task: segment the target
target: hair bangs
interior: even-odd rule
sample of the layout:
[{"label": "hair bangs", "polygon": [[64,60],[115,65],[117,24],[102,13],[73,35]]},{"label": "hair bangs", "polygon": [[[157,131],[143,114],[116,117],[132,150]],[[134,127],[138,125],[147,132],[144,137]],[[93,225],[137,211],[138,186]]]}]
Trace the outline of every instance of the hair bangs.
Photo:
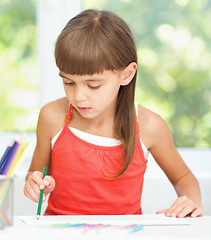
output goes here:
[{"label": "hair bangs", "polygon": [[[115,48],[111,50],[112,46],[108,46],[109,44],[105,41],[101,42],[95,34],[91,33],[87,34],[87,32],[85,33],[81,32],[80,34],[76,33],[71,33],[72,36],[60,36],[57,41],[55,49],[55,58],[57,67],[62,71],[68,74],[85,75],[91,75],[97,73],[101,73],[105,70],[110,70],[114,71],[119,69],[118,65],[115,61],[116,57],[111,56],[113,55],[117,55]],[[99,36],[102,40],[102,36]]]}]

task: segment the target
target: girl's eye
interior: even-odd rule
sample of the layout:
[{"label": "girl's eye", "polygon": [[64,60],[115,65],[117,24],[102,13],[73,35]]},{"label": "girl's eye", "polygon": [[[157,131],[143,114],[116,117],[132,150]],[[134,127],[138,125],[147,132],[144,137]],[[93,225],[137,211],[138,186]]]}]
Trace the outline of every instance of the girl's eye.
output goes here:
[{"label": "girl's eye", "polygon": [[65,85],[74,85],[74,82],[64,82]]},{"label": "girl's eye", "polygon": [[102,85],[95,86],[88,85],[89,87],[89,88],[93,89],[97,89]]}]

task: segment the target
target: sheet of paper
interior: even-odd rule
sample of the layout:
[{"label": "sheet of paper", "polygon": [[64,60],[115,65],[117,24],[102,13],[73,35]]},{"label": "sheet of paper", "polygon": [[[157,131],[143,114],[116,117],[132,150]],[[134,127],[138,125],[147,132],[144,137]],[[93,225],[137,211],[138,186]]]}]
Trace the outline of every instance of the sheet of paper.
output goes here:
[{"label": "sheet of paper", "polygon": [[17,219],[22,223],[18,229],[20,236],[22,230],[25,235],[27,230],[27,235],[31,235],[35,234],[36,237],[42,233],[42,240],[47,233],[50,235],[51,239],[56,239],[56,236],[59,236],[62,240],[68,239],[67,236],[71,236],[73,240],[88,239],[92,240],[94,239],[101,240],[112,238],[110,239],[122,238],[120,240],[127,239],[128,235],[133,235],[137,234],[143,230],[144,225],[137,223],[133,220],[126,221],[125,216],[121,217],[122,216],[41,216],[38,221],[35,216],[19,216],[15,218]]},{"label": "sheet of paper", "polygon": [[[107,216],[98,216],[41,216],[38,221],[35,216],[21,216],[15,217],[15,222],[14,227],[8,227],[0,233],[0,239],[9,240],[19,239],[24,240],[44,240],[48,239],[55,240],[106,240],[111,239],[132,240],[145,239],[144,236],[152,234],[154,238],[146,238],[148,239],[157,239],[157,234],[155,238],[153,234],[154,230],[158,230],[159,234],[164,232],[164,235],[170,232],[165,239],[169,239],[168,236],[172,236],[172,229],[175,231],[187,230],[192,229],[188,219],[168,218],[163,215],[141,215]],[[164,239],[163,237],[158,239]]]},{"label": "sheet of paper", "polygon": [[37,220],[35,216],[18,216],[18,219],[24,223],[28,225],[35,226],[43,226],[61,224],[77,224],[81,223],[96,224],[113,224],[117,225],[136,224],[141,224],[145,226],[159,226],[182,225],[190,225],[190,223],[185,219],[173,218],[167,217],[164,215],[144,215],[146,216],[138,215],[129,215],[125,216],[119,215],[94,215],[89,216],[40,216],[40,220]]}]

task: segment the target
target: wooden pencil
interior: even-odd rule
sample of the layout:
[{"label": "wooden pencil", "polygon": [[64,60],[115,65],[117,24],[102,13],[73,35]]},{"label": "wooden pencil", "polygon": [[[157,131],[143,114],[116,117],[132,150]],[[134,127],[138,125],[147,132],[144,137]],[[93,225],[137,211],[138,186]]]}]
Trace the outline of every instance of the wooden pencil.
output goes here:
[{"label": "wooden pencil", "polygon": [[[40,189],[40,194],[38,206],[37,213],[37,221],[40,217],[41,209],[42,206],[43,194],[44,189],[42,189],[41,191]],[[47,168],[45,165],[43,172],[43,178],[46,176]]]}]

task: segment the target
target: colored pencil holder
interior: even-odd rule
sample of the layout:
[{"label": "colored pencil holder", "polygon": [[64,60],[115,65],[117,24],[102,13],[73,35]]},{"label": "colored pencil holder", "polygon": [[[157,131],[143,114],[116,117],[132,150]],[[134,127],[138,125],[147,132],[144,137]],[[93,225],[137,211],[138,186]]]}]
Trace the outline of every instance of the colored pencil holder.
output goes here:
[{"label": "colored pencil holder", "polygon": [[12,176],[0,175],[0,229],[5,227],[6,226],[12,226],[13,224],[13,203],[14,205],[13,198],[13,193],[14,177]]}]

